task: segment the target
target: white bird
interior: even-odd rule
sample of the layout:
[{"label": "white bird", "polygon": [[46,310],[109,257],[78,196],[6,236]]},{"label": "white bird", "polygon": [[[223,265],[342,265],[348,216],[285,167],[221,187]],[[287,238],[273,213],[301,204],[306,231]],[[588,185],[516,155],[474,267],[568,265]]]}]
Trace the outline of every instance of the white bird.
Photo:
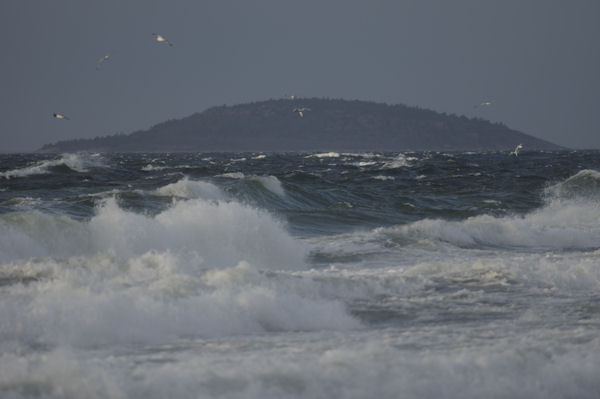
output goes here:
[{"label": "white bird", "polygon": [[60,119],[69,120],[71,119],[66,116],[66,115],[58,113],[53,113],[53,117],[57,119]]},{"label": "white bird", "polygon": [[493,103],[490,101],[484,101],[479,104],[474,106],[474,108],[477,108],[483,106],[489,106]]},{"label": "white bird", "polygon": [[523,148],[523,146],[524,145],[521,144],[517,145],[514,151],[509,154],[509,155],[513,155],[518,156],[518,153],[521,148]]},{"label": "white bird", "polygon": [[295,108],[294,107],[293,112],[298,112],[299,116],[303,118],[304,112],[310,111],[310,108],[306,108],[302,107],[304,108]]},{"label": "white bird", "polygon": [[105,61],[109,59],[110,55],[108,52],[107,54],[102,57],[100,57],[97,61],[96,66],[96,70],[99,70],[100,68],[100,64]]},{"label": "white bird", "polygon": [[173,46],[173,44],[166,39],[166,38],[159,34],[153,33],[151,34],[155,36],[156,36],[156,41],[161,43],[165,43],[169,45],[169,46]]}]

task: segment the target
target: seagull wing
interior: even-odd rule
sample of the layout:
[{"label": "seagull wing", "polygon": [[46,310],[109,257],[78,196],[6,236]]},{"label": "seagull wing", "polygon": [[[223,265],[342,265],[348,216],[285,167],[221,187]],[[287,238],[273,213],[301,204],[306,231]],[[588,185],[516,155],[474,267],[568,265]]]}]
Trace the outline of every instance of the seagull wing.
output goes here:
[{"label": "seagull wing", "polygon": [[173,46],[173,44],[164,37],[162,35],[153,33],[156,37],[156,41],[167,44],[170,46]]},{"label": "seagull wing", "polygon": [[109,58],[109,53],[108,53],[102,57],[100,57],[97,61],[96,65],[96,69],[100,69],[100,64]]}]

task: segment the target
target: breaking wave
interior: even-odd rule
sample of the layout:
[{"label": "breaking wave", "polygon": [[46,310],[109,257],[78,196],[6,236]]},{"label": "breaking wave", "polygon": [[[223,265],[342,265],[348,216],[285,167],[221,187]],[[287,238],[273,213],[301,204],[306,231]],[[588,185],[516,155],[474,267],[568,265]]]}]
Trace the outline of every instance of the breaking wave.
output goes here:
[{"label": "breaking wave", "polygon": [[189,180],[187,177],[176,182],[159,188],[155,191],[158,195],[171,196],[179,198],[192,199],[219,200],[226,199],[226,194],[218,187],[211,183],[200,181]]},{"label": "breaking wave", "polygon": [[64,171],[87,172],[90,167],[95,167],[102,166],[102,164],[98,157],[83,153],[70,153],[66,154],[63,154],[60,158],[52,160],[46,160],[38,162],[26,167],[0,172],[0,177],[3,177],[7,179],[35,175],[52,173],[54,171]]},{"label": "breaking wave", "polygon": [[576,249],[587,250],[600,248],[600,209],[597,204],[593,204],[553,202],[539,210],[523,216],[496,217],[487,215],[474,216],[463,221],[449,221],[426,219],[396,229],[407,237],[417,237],[442,241],[461,247],[505,247],[541,249],[570,250]]},{"label": "breaking wave", "polygon": [[274,176],[251,176],[251,180],[257,181],[259,183],[268,190],[281,197],[285,196],[285,191],[280,180]]},{"label": "breaking wave", "polygon": [[462,221],[451,221],[435,219],[427,219],[395,228],[397,232],[406,237],[437,240],[461,247],[507,247],[564,250],[587,250],[600,248],[600,172],[585,170],[548,189],[545,205],[535,211],[522,215],[512,215],[500,217],[488,215],[478,215]]},{"label": "breaking wave", "polygon": [[[247,261],[262,268],[292,268],[302,264],[304,248],[287,233],[282,223],[266,212],[232,201],[208,201],[201,199],[177,201],[169,208],[155,216],[148,216],[121,209],[115,199],[108,199],[98,208],[95,216],[86,222],[77,221],[65,216],[50,215],[39,212],[14,212],[0,216],[0,262],[23,258],[50,256],[54,257],[91,256],[100,253],[107,253],[126,259],[144,254],[148,251],[169,251],[179,254],[193,255],[208,267],[224,267],[234,265],[241,261]],[[207,197],[221,193],[209,183],[197,185],[186,180],[162,188],[176,196]]]},{"label": "breaking wave", "polygon": [[597,202],[600,202],[600,172],[593,170],[586,169],[579,172],[564,181],[551,186],[546,189],[546,194],[549,198],[558,199],[584,199]]},{"label": "breaking wave", "polygon": [[[283,223],[265,211],[235,202],[206,198],[221,194],[213,184],[184,180],[159,189],[162,194],[192,199],[174,201],[169,208],[154,216],[139,214],[122,209],[114,198],[105,200],[89,221],[77,221],[65,216],[50,215],[39,212],[14,212],[0,216],[0,283],[22,291],[23,296],[11,295],[0,304],[0,336],[4,340],[66,344],[85,347],[110,343],[135,342],[151,343],[186,336],[206,337],[264,332],[355,328],[361,326],[346,310],[342,302],[320,296],[303,288],[304,283],[277,284],[277,274],[269,275],[266,270],[302,270],[305,266],[306,246],[289,235]],[[26,308],[29,315],[24,318],[20,312]]]}]

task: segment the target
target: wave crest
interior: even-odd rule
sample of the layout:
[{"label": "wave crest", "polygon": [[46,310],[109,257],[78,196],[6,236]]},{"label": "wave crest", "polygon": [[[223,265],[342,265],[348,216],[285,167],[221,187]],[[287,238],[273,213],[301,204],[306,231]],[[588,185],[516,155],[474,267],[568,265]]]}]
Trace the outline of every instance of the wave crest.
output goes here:
[{"label": "wave crest", "polygon": [[170,251],[186,259],[200,259],[204,267],[228,267],[244,260],[261,268],[285,269],[298,267],[304,263],[305,246],[290,236],[281,222],[265,211],[232,201],[208,201],[200,199],[177,201],[169,208],[155,216],[134,213],[120,208],[115,199],[111,198],[103,203],[89,221],[77,221],[65,216],[48,215],[40,212],[18,212],[1,215],[0,220],[0,261],[47,256],[53,257],[90,256],[100,253],[108,253],[124,260],[140,255],[150,250]]},{"label": "wave crest", "polygon": [[95,167],[102,166],[101,162],[97,157],[84,153],[69,153],[61,155],[59,159],[41,161],[27,167],[14,169],[0,173],[0,177],[3,177],[7,179],[18,177],[26,177],[32,175],[46,174],[56,172],[58,173],[72,171],[84,173],[88,171],[90,167]]},{"label": "wave crest", "polygon": [[159,188],[155,191],[158,195],[178,197],[178,198],[193,199],[220,200],[226,198],[225,193],[218,187],[211,183],[200,181],[189,180],[187,177],[176,182]]},{"label": "wave crest", "polygon": [[546,189],[546,195],[553,199],[563,199],[586,198],[584,199],[599,201],[600,199],[600,172],[588,169],[582,170],[564,181],[551,186]]}]

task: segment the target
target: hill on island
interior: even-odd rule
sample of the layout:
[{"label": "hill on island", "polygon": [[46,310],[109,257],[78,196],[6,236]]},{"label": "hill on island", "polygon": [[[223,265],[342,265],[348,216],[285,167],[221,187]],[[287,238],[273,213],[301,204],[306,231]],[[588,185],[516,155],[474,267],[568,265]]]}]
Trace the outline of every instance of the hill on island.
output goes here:
[{"label": "hill on island", "polygon": [[[476,151],[511,150],[518,144],[523,144],[525,149],[556,150],[562,147],[509,128],[502,123],[494,123],[478,118],[450,115],[416,107],[369,102],[311,98],[290,100],[285,99],[264,101],[231,106],[214,107],[181,119],[163,122],[146,130],[89,139],[74,139],[45,145],[37,152],[63,152],[82,151],[105,152],[225,152],[279,151],[284,152],[324,151],[408,151],[415,150]],[[294,108],[309,108],[302,118]]]}]

